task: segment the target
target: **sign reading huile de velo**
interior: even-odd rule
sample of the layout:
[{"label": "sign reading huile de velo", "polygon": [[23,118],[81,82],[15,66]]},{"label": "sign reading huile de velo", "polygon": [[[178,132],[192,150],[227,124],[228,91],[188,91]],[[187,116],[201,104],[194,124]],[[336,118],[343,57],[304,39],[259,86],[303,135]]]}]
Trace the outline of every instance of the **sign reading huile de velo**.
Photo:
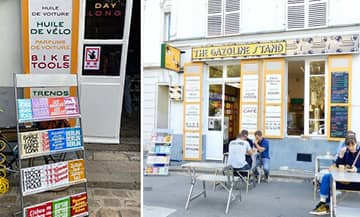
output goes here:
[{"label": "sign reading huile de velo", "polygon": [[192,60],[194,61],[199,60],[219,58],[232,58],[248,56],[276,55],[286,55],[286,41],[278,41],[276,42],[257,43],[249,44],[226,45],[224,46],[214,46],[202,47],[192,48]]}]

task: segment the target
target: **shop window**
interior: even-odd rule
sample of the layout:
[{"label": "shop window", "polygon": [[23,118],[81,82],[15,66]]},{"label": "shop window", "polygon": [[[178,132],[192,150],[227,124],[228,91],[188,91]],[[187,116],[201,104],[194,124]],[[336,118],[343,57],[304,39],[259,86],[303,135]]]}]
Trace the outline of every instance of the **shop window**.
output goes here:
[{"label": "shop window", "polygon": [[208,17],[207,21],[208,27],[207,25],[208,36],[214,36],[229,35],[238,34],[240,30],[240,0],[208,0]]},{"label": "shop window", "polygon": [[121,59],[122,45],[91,45],[85,44],[84,46],[83,55],[84,57],[82,71],[82,75],[86,75],[91,76],[91,75],[104,76],[120,76],[120,67]]},{"label": "shop window", "polygon": [[309,133],[315,135],[325,135],[325,61],[317,61],[315,62],[310,62],[310,86],[309,97],[310,101],[309,110]]},{"label": "shop window", "polygon": [[125,18],[126,0],[86,0],[86,6],[85,29],[85,39],[122,39],[123,37],[124,24]]},{"label": "shop window", "polygon": [[222,113],[222,85],[220,84],[210,84],[209,87],[209,101],[208,126],[208,130],[212,130],[221,131]]},{"label": "shop window", "polygon": [[288,63],[288,102],[287,125],[287,135],[325,135],[325,116],[325,92],[326,88],[325,73],[325,61],[311,61],[307,62],[303,61],[292,61]]},{"label": "shop window", "polygon": [[223,76],[223,67],[222,65],[220,66],[210,66],[209,69],[209,77],[212,78],[222,78]]},{"label": "shop window", "polygon": [[241,69],[240,65],[228,65],[227,68],[227,77],[240,77],[240,67]]},{"label": "shop window", "polygon": [[328,0],[287,0],[287,27],[289,30],[292,29],[315,28],[320,27],[326,27],[328,18],[327,19],[328,7]]},{"label": "shop window", "polygon": [[170,30],[171,18],[171,14],[170,12],[166,12],[164,15],[164,41],[168,41],[170,38]]}]

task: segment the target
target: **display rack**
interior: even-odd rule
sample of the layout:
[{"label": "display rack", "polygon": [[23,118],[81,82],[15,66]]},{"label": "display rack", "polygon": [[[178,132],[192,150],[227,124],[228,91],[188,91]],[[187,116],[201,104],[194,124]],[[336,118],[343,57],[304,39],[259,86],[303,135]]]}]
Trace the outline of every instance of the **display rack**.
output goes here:
[{"label": "display rack", "polygon": [[[62,74],[63,75],[27,74],[14,74],[14,84],[17,115],[17,129],[19,148],[19,162],[21,194],[21,215],[25,217],[34,216],[30,213],[36,213],[36,216],[68,216],[75,217],[88,216],[88,205],[87,182],[85,174],[85,153],[82,136],[82,126],[79,101],[78,97],[60,97],[26,98],[18,98],[18,94],[19,88],[26,91],[31,88],[52,88],[49,90],[54,90],[54,88],[65,89],[76,88],[78,96],[78,79],[76,75]],[[25,207],[24,202],[26,196],[79,184],[83,184],[85,190],[80,193]],[[48,164],[27,167],[23,167],[22,160],[32,158],[50,156],[60,153],[65,153],[68,152],[82,152],[82,159],[75,159]],[[70,118],[77,120],[70,124],[75,126],[23,132],[20,131],[23,125],[34,124],[38,124],[43,121],[57,121]]]},{"label": "display rack", "polygon": [[172,135],[167,132],[156,131],[158,132],[156,134],[152,136],[151,143],[151,150],[148,154],[147,158],[145,171],[144,175],[168,175],[168,171],[170,162],[170,157],[172,145],[171,146],[172,140]]}]

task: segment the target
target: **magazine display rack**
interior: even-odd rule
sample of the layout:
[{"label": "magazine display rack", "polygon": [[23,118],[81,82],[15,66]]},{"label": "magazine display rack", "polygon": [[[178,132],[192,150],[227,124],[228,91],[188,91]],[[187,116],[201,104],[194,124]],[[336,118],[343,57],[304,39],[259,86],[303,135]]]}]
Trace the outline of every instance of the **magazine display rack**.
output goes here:
[{"label": "magazine display rack", "polygon": [[145,175],[168,175],[168,171],[170,162],[171,147],[172,139],[172,135],[168,133],[164,133],[158,132],[156,134],[152,136],[151,143],[151,150],[148,154],[147,158],[145,171]]},{"label": "magazine display rack", "polygon": [[[17,128],[19,148],[19,159],[21,195],[21,208],[22,216],[26,217],[35,216],[42,216],[46,217],[57,216],[77,217],[88,216],[88,206],[87,183],[85,172],[85,154],[82,136],[82,127],[79,101],[78,97],[73,96],[65,97],[52,96],[32,98],[18,98],[18,93],[19,89],[32,88],[50,88],[45,91],[55,88],[65,89],[76,88],[78,96],[78,79],[76,75],[65,74],[61,75],[27,74],[14,74],[14,82],[17,116]],[[84,184],[84,191],[80,193],[26,207],[24,207],[24,200],[26,196],[79,184]],[[64,159],[51,164],[46,164],[28,167],[23,167],[22,160],[32,158],[43,157],[66,152],[77,152],[77,157],[83,159]],[[21,132],[21,128],[28,123],[38,125],[42,122],[48,123],[60,123],[65,121],[69,118],[76,120],[69,126],[47,126],[47,128],[40,130]],[[78,153],[82,153],[81,158]]]}]

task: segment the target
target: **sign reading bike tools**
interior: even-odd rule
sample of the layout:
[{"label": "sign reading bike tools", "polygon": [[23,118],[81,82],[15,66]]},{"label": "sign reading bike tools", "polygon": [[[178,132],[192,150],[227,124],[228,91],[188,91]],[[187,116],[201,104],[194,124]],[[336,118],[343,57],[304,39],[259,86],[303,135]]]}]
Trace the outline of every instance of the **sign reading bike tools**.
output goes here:
[{"label": "sign reading bike tools", "polygon": [[[74,18],[78,18],[78,11],[73,9],[73,0],[54,0],[50,1],[42,0],[22,0],[23,15],[22,13],[23,32],[24,68],[25,73],[30,74],[65,74],[76,73],[76,69],[71,69],[72,60],[77,58],[71,54],[77,44],[74,40],[77,36],[77,29],[75,32],[72,26],[77,26],[72,22]],[[32,96],[43,96],[42,92],[48,91],[43,88],[40,89],[32,88],[31,93]],[[62,96],[68,96],[70,92],[65,90],[67,88],[61,88]],[[74,0],[74,4],[78,2]],[[52,89],[51,91],[57,91]]]}]

